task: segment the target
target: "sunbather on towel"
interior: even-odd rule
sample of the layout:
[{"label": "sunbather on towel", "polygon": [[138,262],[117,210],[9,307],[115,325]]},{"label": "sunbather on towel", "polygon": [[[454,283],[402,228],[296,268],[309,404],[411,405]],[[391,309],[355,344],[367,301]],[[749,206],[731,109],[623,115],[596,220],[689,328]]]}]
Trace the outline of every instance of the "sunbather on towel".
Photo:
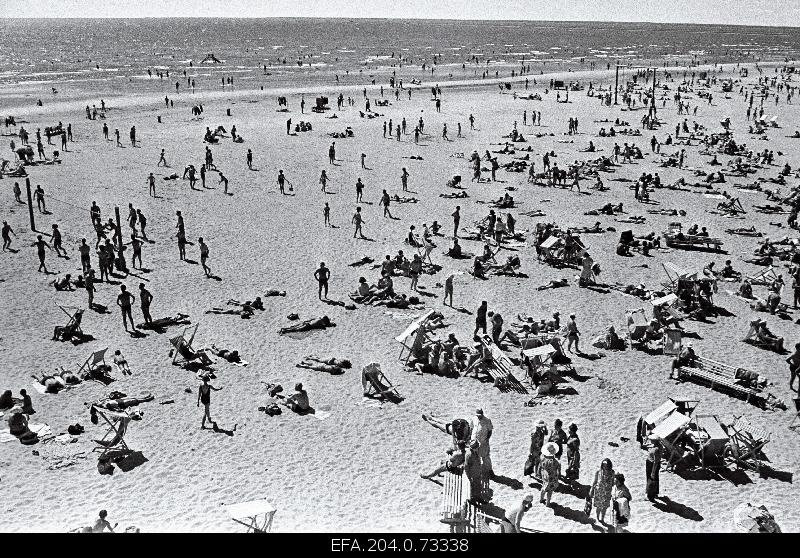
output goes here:
[{"label": "sunbather on towel", "polygon": [[[254,309],[251,301],[247,301],[238,308],[225,308],[215,307],[205,312],[208,314],[224,314],[239,315],[243,319],[250,319],[254,314]],[[229,299],[228,303],[233,304]]]},{"label": "sunbather on towel", "polygon": [[[98,407],[114,411],[120,411],[130,407],[138,405],[141,403],[152,401],[154,399],[153,395],[148,392],[137,397],[129,397],[127,396],[114,398],[110,397],[96,401],[91,404],[92,407]],[[90,409],[90,413],[94,413],[94,408]]]},{"label": "sunbather on towel", "polygon": [[286,291],[280,291],[272,289],[265,292],[264,296],[267,297],[281,296],[285,297],[286,295]]},{"label": "sunbather on towel", "polygon": [[300,332],[309,331],[317,329],[325,329],[329,327],[336,327],[335,323],[331,322],[328,316],[322,316],[324,317],[306,320],[290,326],[284,327],[279,329],[279,334],[284,334],[294,332]]},{"label": "sunbather on towel", "polygon": [[[296,367],[309,369],[328,373],[332,375],[340,375],[345,372],[344,367],[334,364],[330,364],[307,357],[297,364]],[[337,362],[336,359],[329,359],[330,361]]]},{"label": "sunbather on towel", "polygon": [[569,285],[568,279],[564,278],[563,279],[551,280],[548,284],[537,287],[537,290],[544,290],[565,287]]},{"label": "sunbather on towel", "polygon": [[211,353],[232,363],[240,363],[242,362],[238,351],[234,350],[232,351],[225,349],[221,349],[212,344],[209,350]]},{"label": "sunbather on towel", "polygon": [[47,393],[56,393],[68,385],[73,385],[81,383],[81,379],[76,375],[70,371],[63,371],[57,374],[50,375],[42,373],[41,375],[31,375],[34,379],[45,387]]}]

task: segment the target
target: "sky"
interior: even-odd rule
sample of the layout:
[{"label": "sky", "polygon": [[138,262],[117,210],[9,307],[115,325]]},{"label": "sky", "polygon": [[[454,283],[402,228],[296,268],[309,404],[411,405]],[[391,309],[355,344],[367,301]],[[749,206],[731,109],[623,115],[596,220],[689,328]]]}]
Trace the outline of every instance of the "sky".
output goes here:
[{"label": "sky", "polygon": [[800,19],[800,0],[46,0],[34,2],[27,0],[0,0],[0,18],[21,17],[45,18],[148,17],[333,17],[356,18],[427,18],[431,19],[599,21],[732,24],[739,25],[794,26]]}]

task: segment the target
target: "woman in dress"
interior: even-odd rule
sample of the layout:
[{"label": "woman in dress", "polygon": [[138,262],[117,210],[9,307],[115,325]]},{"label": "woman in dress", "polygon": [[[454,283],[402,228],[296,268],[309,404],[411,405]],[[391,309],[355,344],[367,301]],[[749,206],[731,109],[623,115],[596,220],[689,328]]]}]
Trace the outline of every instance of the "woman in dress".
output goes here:
[{"label": "woman in dress", "polygon": [[606,458],[601,462],[599,470],[595,474],[593,483],[590,490],[590,494],[595,510],[597,520],[602,524],[606,524],[605,520],[605,516],[611,501],[611,495],[613,484],[614,472],[611,460]]},{"label": "woman in dress", "polygon": [[580,464],[580,441],[577,434],[577,425],[571,423],[568,429],[568,438],[566,444],[567,467],[565,477],[570,482],[575,481],[579,478]]},{"label": "woman in dress", "polygon": [[525,474],[530,475],[537,479],[540,478],[540,469],[542,449],[547,433],[547,428],[544,420],[539,420],[534,431],[531,435],[531,442],[529,456],[525,466]]},{"label": "woman in dress", "polygon": [[542,449],[541,474],[541,481],[542,483],[540,495],[540,502],[549,507],[552,494],[556,487],[558,486],[561,473],[561,465],[556,456],[559,451],[559,445],[553,442],[547,442]]}]

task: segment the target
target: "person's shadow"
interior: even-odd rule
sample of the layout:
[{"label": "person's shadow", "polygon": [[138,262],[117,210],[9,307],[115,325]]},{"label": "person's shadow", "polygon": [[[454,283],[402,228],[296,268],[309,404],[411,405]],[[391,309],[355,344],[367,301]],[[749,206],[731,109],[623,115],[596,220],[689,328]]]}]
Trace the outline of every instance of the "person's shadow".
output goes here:
[{"label": "person's shadow", "polygon": [[213,432],[225,434],[231,437],[233,436],[238,424],[234,425],[233,429],[229,430],[224,429],[219,427],[217,423],[215,422],[213,423],[212,424],[212,428]]},{"label": "person's shadow", "polygon": [[703,521],[704,517],[694,509],[684,504],[673,501],[668,497],[664,496],[659,496],[655,502],[653,503],[654,507],[660,511],[677,515],[685,519],[698,522]]}]

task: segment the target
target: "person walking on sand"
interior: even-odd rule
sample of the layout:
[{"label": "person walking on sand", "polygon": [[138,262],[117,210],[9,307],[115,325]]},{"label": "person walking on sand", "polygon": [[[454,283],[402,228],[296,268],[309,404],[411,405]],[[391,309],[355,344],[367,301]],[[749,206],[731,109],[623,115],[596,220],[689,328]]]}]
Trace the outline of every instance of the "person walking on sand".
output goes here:
[{"label": "person walking on sand", "polygon": [[213,420],[210,414],[211,395],[211,391],[220,391],[222,388],[215,387],[210,384],[208,375],[203,375],[202,378],[203,383],[199,386],[198,393],[197,408],[202,403],[204,407],[204,412],[201,425],[201,429],[205,429],[206,419],[211,423],[213,428],[216,429],[218,425]]},{"label": "person walking on sand", "polygon": [[363,195],[364,185],[362,182],[360,176],[357,180],[356,187],[356,203],[358,203],[362,202]]},{"label": "person walking on sand", "polygon": [[477,335],[480,329],[484,335],[487,333],[487,323],[488,303],[484,300],[481,304],[477,310],[476,315],[476,324],[473,336]]},{"label": "person walking on sand", "polygon": [[625,476],[621,473],[614,474],[614,484],[611,495],[613,506],[613,532],[620,533],[625,532],[631,515],[630,504],[632,497],[628,488],[625,484]]},{"label": "person walking on sand", "polygon": [[356,235],[359,235],[361,239],[365,238],[362,231],[362,226],[364,222],[361,212],[361,208],[360,206],[356,208],[356,212],[353,217],[351,221],[355,226],[353,238],[356,238]]},{"label": "person walking on sand", "polygon": [[361,157],[361,167],[362,169],[366,169],[367,168],[365,164],[366,154],[364,153],[362,153],[360,159]]},{"label": "person walking on sand", "polygon": [[13,187],[13,191],[16,202],[20,204],[24,204],[23,200],[21,198],[21,189],[18,182],[15,182]]},{"label": "person walking on sand", "polygon": [[403,191],[406,192],[408,191],[408,177],[410,176],[406,169],[407,168],[402,168],[401,180],[402,188]]},{"label": "person walking on sand", "polygon": [[226,178],[222,172],[219,172],[219,184],[223,184],[224,186],[224,194],[228,194],[228,179]]},{"label": "person walking on sand", "polygon": [[142,214],[140,209],[137,209],[136,212],[137,218],[140,228],[141,235],[144,240],[147,241],[149,240],[146,234],[146,227],[147,221],[146,217]]},{"label": "person walking on sand", "polygon": [[443,304],[447,306],[447,300],[449,296],[450,302],[449,306],[453,308],[453,288],[454,274],[451,273],[446,279],[444,285],[444,297]]},{"label": "person walking on sand", "polygon": [[329,148],[329,162],[330,164],[334,164],[336,160],[336,156],[335,143],[333,141]]},{"label": "person walking on sand", "polygon": [[30,246],[34,246],[37,248],[37,252],[40,263],[38,270],[40,272],[49,273],[46,267],[45,262],[46,255],[45,248],[52,250],[49,244],[45,241],[43,239],[41,235],[37,235],[37,240]]},{"label": "person walking on sand", "polygon": [[152,172],[148,176],[147,180],[149,187],[149,195],[155,198],[156,196],[155,182],[155,178]]},{"label": "person walking on sand", "polygon": [[323,209],[324,222],[324,226],[327,227],[331,227],[330,218],[330,208],[328,202],[325,202],[325,205]]},{"label": "person walking on sand", "polygon": [[[57,224],[52,224],[52,246],[58,257],[67,257],[67,251],[63,248],[62,243],[62,236]],[[63,250],[63,256],[61,253]]]},{"label": "person walking on sand", "polygon": [[47,212],[45,201],[45,193],[41,185],[37,185],[36,190],[35,188],[34,196],[36,200],[38,210],[42,213],[46,214]]},{"label": "person walking on sand", "polygon": [[136,147],[136,130],[135,126],[132,126],[129,134],[130,140],[133,147]]},{"label": "person walking on sand", "polygon": [[167,167],[169,166],[165,158],[165,149],[161,149],[160,157],[156,167],[158,167],[162,166]]},{"label": "person walking on sand", "polygon": [[10,248],[11,244],[11,235],[17,236],[10,225],[5,221],[3,221],[2,234],[3,246],[2,250],[5,251]]},{"label": "person walking on sand", "polygon": [[384,209],[383,216],[392,219],[394,219],[390,212],[390,196],[384,188],[382,196],[378,206],[383,205]]},{"label": "person walking on sand", "polygon": [[88,308],[93,309],[93,304],[94,294],[96,290],[94,286],[95,280],[94,270],[90,268],[85,270],[84,271],[84,285],[87,292],[88,300]]},{"label": "person walking on sand", "polygon": [[550,507],[552,494],[558,486],[561,473],[561,465],[557,457],[558,449],[558,445],[553,442],[547,442],[542,449],[542,459],[540,467],[542,483],[540,494],[540,503],[545,504],[545,506]]},{"label": "person walking on sand", "polygon": [[453,219],[453,227],[454,232],[453,237],[458,239],[458,230],[460,222],[460,206],[456,206],[455,210],[451,215]]},{"label": "person walking on sand", "polygon": [[318,298],[322,300],[324,290],[324,296],[326,300],[328,297],[328,281],[330,277],[330,270],[326,266],[324,262],[320,262],[320,267],[316,270],[314,274],[314,278],[318,281]]},{"label": "person walking on sand", "polygon": [[211,277],[211,268],[207,264],[209,253],[209,249],[207,245],[201,236],[198,241],[200,252],[201,265],[205,273],[206,277]]},{"label": "person walking on sand", "polygon": [[662,451],[660,443],[661,438],[656,434],[650,434],[649,439],[651,446],[648,450],[648,454],[645,462],[646,484],[646,498],[653,503],[659,494],[659,477],[662,455]]},{"label": "person walking on sand", "polygon": [[154,298],[152,294],[145,287],[144,283],[139,283],[140,300],[140,304],[145,323],[148,324],[152,323],[152,319],[150,313],[150,306]]},{"label": "person walking on sand", "polygon": [[137,331],[132,316],[132,305],[135,301],[135,297],[127,291],[126,285],[121,285],[120,288],[121,291],[117,298],[116,304],[120,307],[124,326],[126,331],[128,331],[128,320],[130,320],[132,331]]},{"label": "person walking on sand", "polygon": [[465,455],[464,472],[469,482],[471,496],[470,501],[474,504],[485,503],[483,496],[483,479],[481,463],[481,459],[479,455],[480,446],[479,442],[473,440],[470,444],[469,449]]}]

